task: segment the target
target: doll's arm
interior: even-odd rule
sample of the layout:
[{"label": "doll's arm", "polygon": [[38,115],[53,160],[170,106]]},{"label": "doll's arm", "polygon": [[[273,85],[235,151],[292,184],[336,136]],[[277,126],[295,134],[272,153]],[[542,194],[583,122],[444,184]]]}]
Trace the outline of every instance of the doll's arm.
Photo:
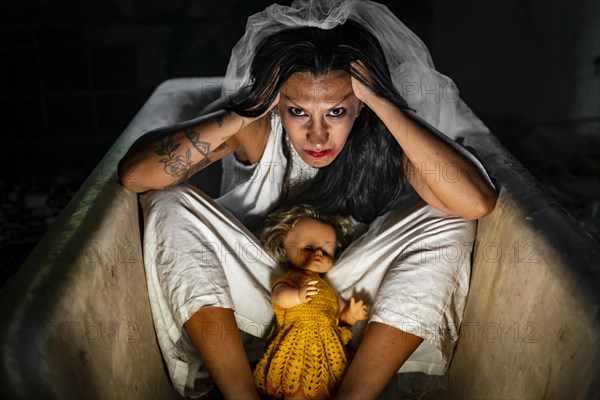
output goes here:
[{"label": "doll's arm", "polygon": [[282,282],[275,285],[272,290],[272,302],[277,305],[283,308],[291,308],[298,305],[312,301],[312,296],[316,295],[319,290],[316,286],[318,281],[309,281],[306,285],[299,287],[301,288],[294,287]]},{"label": "doll's arm", "polygon": [[356,301],[352,297],[349,304],[346,304],[339,296],[338,299],[340,312],[339,321],[347,325],[351,326],[355,325],[358,321],[362,320],[366,320],[368,317],[367,307],[365,303],[361,300]]}]

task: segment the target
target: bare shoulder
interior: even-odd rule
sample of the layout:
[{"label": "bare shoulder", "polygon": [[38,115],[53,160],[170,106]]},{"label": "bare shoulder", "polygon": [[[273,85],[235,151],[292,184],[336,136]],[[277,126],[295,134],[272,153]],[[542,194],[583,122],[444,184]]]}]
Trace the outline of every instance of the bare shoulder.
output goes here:
[{"label": "bare shoulder", "polygon": [[271,130],[270,115],[268,114],[248,125],[242,128],[235,136],[235,155],[238,160],[250,164],[254,164],[259,162],[265,149]]}]

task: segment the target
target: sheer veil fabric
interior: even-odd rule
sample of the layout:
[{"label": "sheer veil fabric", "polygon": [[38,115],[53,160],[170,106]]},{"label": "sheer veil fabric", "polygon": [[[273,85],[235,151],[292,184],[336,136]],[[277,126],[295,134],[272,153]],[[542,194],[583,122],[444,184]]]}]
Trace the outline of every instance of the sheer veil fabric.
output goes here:
[{"label": "sheer veil fabric", "polygon": [[453,105],[459,98],[458,90],[451,79],[435,70],[430,54],[424,43],[385,6],[375,2],[362,0],[296,0],[290,7],[275,4],[248,18],[245,34],[233,49],[227,70],[222,96],[230,95],[240,88],[252,83],[250,76],[250,66],[257,48],[264,39],[282,30],[305,27],[316,27],[324,29],[330,29],[352,20],[362,25],[377,38],[384,52],[393,81],[400,93],[419,116],[436,128],[440,130],[440,122],[451,117]]},{"label": "sheer veil fabric", "polygon": [[431,131],[474,163],[480,170],[490,185],[494,186],[482,165],[475,156],[448,138],[456,139],[468,132],[490,132],[487,128],[460,98],[458,89],[452,80],[436,70],[428,50],[424,43],[384,5],[368,0],[295,0],[291,6],[273,4],[264,10],[248,18],[245,33],[233,49],[226,73],[221,97],[225,99],[244,87],[251,84],[250,67],[257,48],[264,39],[282,30],[306,27],[316,27],[329,30],[351,19],[360,24],[377,38],[384,52],[393,83],[413,111],[405,110],[407,116],[428,127]]}]

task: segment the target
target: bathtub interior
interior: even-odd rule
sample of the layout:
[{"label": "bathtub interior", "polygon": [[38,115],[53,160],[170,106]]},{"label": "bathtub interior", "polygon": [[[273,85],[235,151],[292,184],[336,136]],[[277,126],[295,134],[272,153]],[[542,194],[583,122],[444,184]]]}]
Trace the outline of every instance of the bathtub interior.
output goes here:
[{"label": "bathtub interior", "polygon": [[[7,397],[178,398],[167,377],[157,345],[148,303],[141,249],[141,219],[136,195],[126,190],[118,182],[115,166],[133,142],[144,132],[196,117],[220,93],[220,78],[190,78],[167,81],[159,87],[108,152],[13,278],[0,294],[0,306],[3,328],[0,346],[0,383]],[[598,393],[600,342],[598,324],[599,284],[598,263],[600,252],[596,243],[586,236],[493,136],[483,127],[478,132],[464,132],[459,140],[474,150],[489,172],[501,192],[496,211],[479,221],[471,284],[459,341],[447,375],[448,395],[457,398],[590,398]],[[214,176],[215,170],[192,177],[191,182],[211,194],[218,193],[219,180],[206,180],[207,175]]]}]

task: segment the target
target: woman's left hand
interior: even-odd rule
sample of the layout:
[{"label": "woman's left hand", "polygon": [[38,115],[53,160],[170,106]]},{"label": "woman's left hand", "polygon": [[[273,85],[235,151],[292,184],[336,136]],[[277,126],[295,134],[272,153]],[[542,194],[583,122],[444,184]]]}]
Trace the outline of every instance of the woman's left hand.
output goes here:
[{"label": "woman's left hand", "polygon": [[[351,80],[353,91],[356,97],[361,101],[371,107],[372,103],[379,98],[371,89],[353,76],[351,76]],[[366,68],[364,66],[362,62],[358,61],[354,61],[350,63],[351,65],[351,69],[355,71],[367,81],[370,82],[372,79]]]},{"label": "woman's left hand", "polygon": [[[403,110],[387,99],[380,97],[358,79],[351,77],[352,88],[356,97],[369,107],[377,115],[397,141],[404,153],[404,161],[403,172],[408,181],[422,198],[430,205],[448,214],[470,219],[477,219],[492,212],[496,202],[497,196],[494,188],[490,186],[482,174],[473,163],[423,126],[408,118]],[[351,64],[351,69],[368,82],[374,81],[362,62],[354,60]],[[440,167],[445,173],[449,167],[452,175],[449,179],[440,179]]]}]

